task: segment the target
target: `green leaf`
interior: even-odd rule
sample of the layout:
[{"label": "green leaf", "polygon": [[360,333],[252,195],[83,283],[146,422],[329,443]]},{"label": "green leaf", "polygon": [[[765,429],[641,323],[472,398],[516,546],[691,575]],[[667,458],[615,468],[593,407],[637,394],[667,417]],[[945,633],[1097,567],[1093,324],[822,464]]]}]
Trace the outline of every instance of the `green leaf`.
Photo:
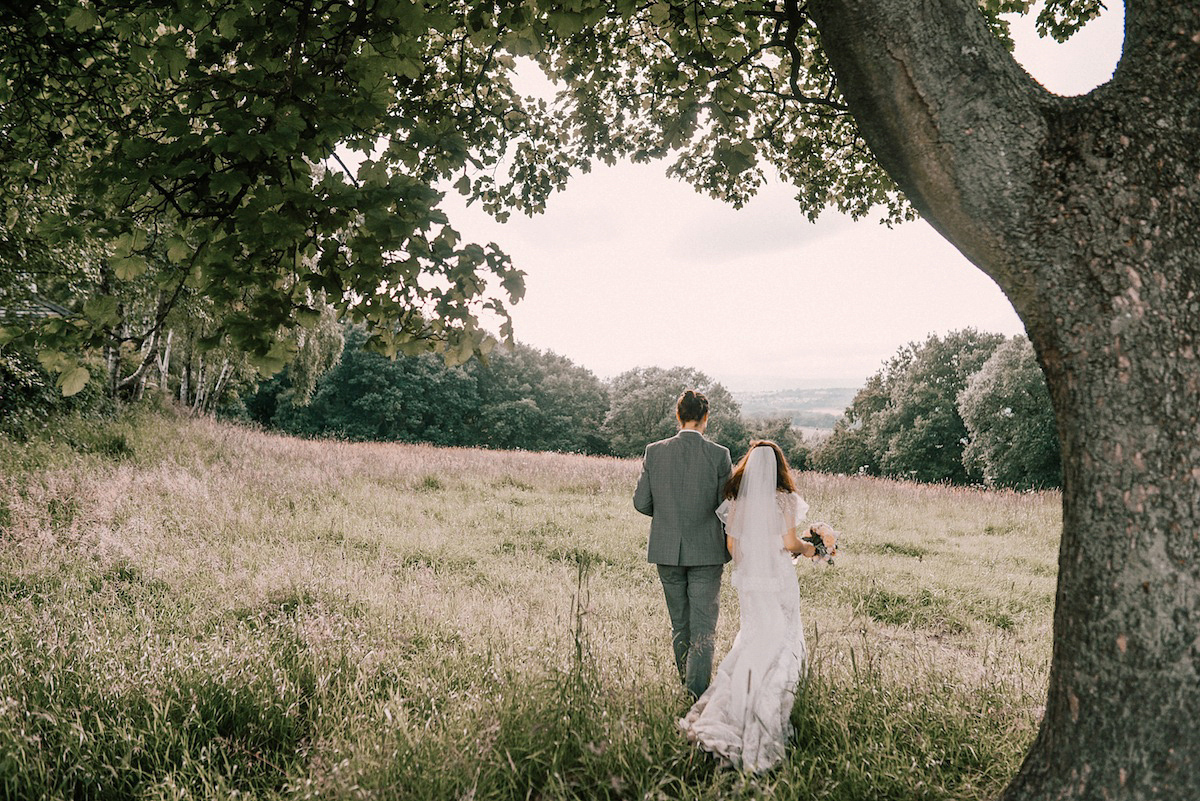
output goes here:
[{"label": "green leaf", "polygon": [[182,263],[190,253],[190,249],[185,241],[176,237],[171,237],[168,242],[167,254],[168,258],[172,263],[177,264]]},{"label": "green leaf", "polygon": [[420,77],[422,70],[422,64],[418,61],[406,58],[399,60],[396,66],[396,71],[400,76],[407,77],[414,80]]},{"label": "green leaf", "polygon": [[38,352],[37,357],[38,361],[47,372],[61,372],[68,366],[70,362],[67,356],[63,353],[57,350],[47,349]]},{"label": "green leaf", "polygon": [[475,343],[468,332],[458,332],[457,341],[452,344],[448,344],[447,348],[443,356],[445,364],[449,367],[459,366],[469,361],[475,351]]},{"label": "green leaf", "polygon": [[268,353],[262,354],[251,352],[247,354],[248,361],[257,368],[261,375],[268,377],[277,373],[295,356],[297,349],[295,342],[288,340],[279,340],[272,345]]},{"label": "green leaf", "polygon": [[111,263],[115,274],[118,279],[127,281],[137,277],[144,273],[147,268],[146,259],[139,255],[134,255],[123,258],[119,258],[113,259]]},{"label": "green leaf", "polygon": [[538,53],[542,45],[533,29],[519,32],[510,32],[504,35],[501,42],[505,49],[514,56],[530,56]]},{"label": "green leaf", "polygon": [[59,379],[58,386],[65,398],[76,394],[84,388],[90,379],[90,373],[85,367],[79,366],[62,374]]},{"label": "green leaf", "polygon": [[558,36],[565,38],[572,36],[582,30],[585,24],[584,16],[578,12],[561,11],[548,14],[548,23]]},{"label": "green leaf", "polygon": [[228,172],[220,172],[212,174],[210,178],[210,189],[215,193],[224,193],[232,195],[241,189],[245,182],[245,176],[235,170]]},{"label": "green leaf", "polygon": [[156,62],[163,64],[166,69],[166,76],[173,80],[179,77],[186,68],[189,62],[187,55],[180,47],[164,47],[159,50]]},{"label": "green leaf", "polygon": [[509,295],[513,303],[517,302],[524,297],[525,291],[524,272],[519,270],[515,270],[504,276],[502,280],[502,286]]},{"label": "green leaf", "polygon": [[716,155],[718,160],[723,164],[730,173],[736,175],[750,169],[756,164],[756,160],[754,156],[746,153],[739,149],[729,149],[731,150],[718,151]]},{"label": "green leaf", "polygon": [[0,347],[2,347],[15,339],[19,334],[12,329],[0,327]]},{"label": "green leaf", "polygon": [[236,39],[238,35],[237,24],[239,20],[239,16],[234,12],[230,11],[223,14],[220,18],[218,24],[218,30],[221,36],[226,39]]},{"label": "green leaf", "polygon": [[96,27],[99,21],[97,13],[92,9],[87,7],[79,6],[72,10],[66,20],[66,24],[81,33]]},{"label": "green leaf", "polygon": [[119,258],[127,257],[145,247],[147,238],[146,232],[140,229],[136,229],[119,237],[114,246],[114,255]]},{"label": "green leaf", "polygon": [[117,297],[103,295],[90,298],[84,302],[83,311],[85,316],[90,320],[102,326],[109,326],[117,324],[120,320]]},{"label": "green leaf", "polygon": [[311,328],[315,326],[320,322],[321,316],[321,311],[310,307],[301,307],[296,309],[294,313],[297,321],[303,326],[307,328]]}]

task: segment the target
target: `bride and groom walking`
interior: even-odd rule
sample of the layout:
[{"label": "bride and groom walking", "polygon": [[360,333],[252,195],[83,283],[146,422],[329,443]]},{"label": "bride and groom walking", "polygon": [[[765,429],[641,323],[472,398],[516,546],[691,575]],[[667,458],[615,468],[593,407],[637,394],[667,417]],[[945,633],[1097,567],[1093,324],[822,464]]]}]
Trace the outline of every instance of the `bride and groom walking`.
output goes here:
[{"label": "bride and groom walking", "polygon": [[[796,491],[787,462],[777,444],[757,440],[734,469],[728,449],[703,437],[710,405],[704,395],[689,389],[679,397],[676,410],[681,430],[673,437],[648,445],[634,496],[634,508],[652,518],[647,560],[657,565],[671,622],[674,657],[681,680],[695,701],[679,724],[689,740],[732,765],[753,773],[769,769],[781,760],[791,731],[790,716],[806,655],[792,555],[814,556],[815,546],[797,538],[796,528],[809,508]],[[711,679],[720,584],[725,562],[734,560],[732,583],[739,598],[740,628],[729,653],[720,661],[715,679]]]}]

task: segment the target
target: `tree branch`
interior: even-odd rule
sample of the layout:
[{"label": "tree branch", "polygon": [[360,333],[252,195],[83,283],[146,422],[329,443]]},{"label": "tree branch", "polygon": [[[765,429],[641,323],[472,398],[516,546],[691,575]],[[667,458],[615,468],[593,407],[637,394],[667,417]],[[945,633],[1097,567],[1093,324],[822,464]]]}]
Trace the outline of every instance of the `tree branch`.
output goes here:
[{"label": "tree branch", "polygon": [[906,0],[809,0],[807,8],[860,130],[875,156],[921,214],[969,258],[1003,284],[1008,258],[1003,244],[1027,225],[1032,188],[1041,165],[1040,150],[1048,131],[1043,111],[1056,100],[1030,78],[988,28],[974,0],[932,0],[915,6]]}]

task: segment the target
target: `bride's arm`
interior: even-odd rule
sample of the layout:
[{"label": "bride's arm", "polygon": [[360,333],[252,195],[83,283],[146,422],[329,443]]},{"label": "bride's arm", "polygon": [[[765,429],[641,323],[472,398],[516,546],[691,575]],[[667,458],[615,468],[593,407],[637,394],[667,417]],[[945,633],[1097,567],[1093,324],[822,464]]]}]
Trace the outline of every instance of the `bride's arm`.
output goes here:
[{"label": "bride's arm", "polygon": [[785,507],[791,520],[790,524],[783,537],[785,549],[794,556],[798,555],[810,558],[816,555],[816,549],[813,544],[803,541],[797,534],[797,530],[808,511],[809,506],[799,495],[793,492],[786,496]]},{"label": "bride's arm", "polygon": [[816,551],[815,546],[810,543],[804,541],[797,537],[796,527],[792,525],[785,533],[783,539],[785,548],[794,555],[798,554],[807,558],[815,557]]}]

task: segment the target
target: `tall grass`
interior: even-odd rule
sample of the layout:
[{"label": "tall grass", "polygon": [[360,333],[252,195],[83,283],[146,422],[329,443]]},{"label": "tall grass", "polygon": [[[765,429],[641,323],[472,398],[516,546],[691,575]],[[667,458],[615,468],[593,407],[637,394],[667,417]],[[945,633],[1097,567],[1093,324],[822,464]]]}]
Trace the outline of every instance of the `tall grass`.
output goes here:
[{"label": "tall grass", "polygon": [[[784,766],[755,779],[721,768],[687,745],[674,726],[688,702],[675,681],[665,608],[653,569],[643,561],[647,523],[629,505],[638,462],[577,456],[295,440],[205,421],[147,415],[104,425],[85,424],[23,443],[0,440],[0,799],[354,798],[475,799],[665,798],[978,799],[993,797],[1012,774],[1033,735],[1045,689],[1059,524],[1057,495],[997,493],[808,474],[799,477],[813,514],[841,530],[843,555],[834,569],[797,568],[813,664],[792,716],[797,736]],[[736,597],[725,587],[717,652],[726,651],[736,630]]]}]

